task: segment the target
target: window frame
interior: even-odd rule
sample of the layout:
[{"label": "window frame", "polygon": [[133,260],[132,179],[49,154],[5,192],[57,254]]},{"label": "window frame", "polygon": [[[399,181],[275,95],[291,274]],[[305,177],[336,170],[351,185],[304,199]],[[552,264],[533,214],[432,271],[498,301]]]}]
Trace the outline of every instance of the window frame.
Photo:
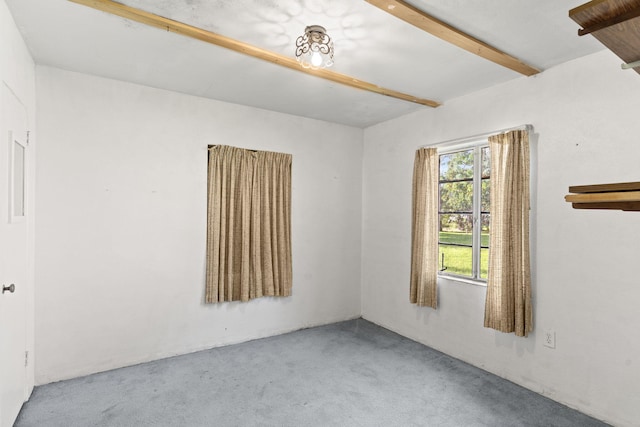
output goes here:
[{"label": "window frame", "polygon": [[[481,219],[483,214],[491,215],[489,211],[482,211],[482,150],[489,147],[488,138],[483,138],[462,144],[458,144],[444,147],[438,147],[439,165],[441,160],[441,156],[460,152],[473,150],[473,178],[464,181],[471,182],[473,186],[473,195],[471,215],[472,215],[472,245],[450,245],[454,246],[472,247],[472,276],[468,276],[447,272],[444,270],[439,270],[442,266],[439,254],[439,263],[438,278],[441,278],[483,286],[487,286],[487,278],[481,278],[481,249],[489,249],[489,245],[482,247],[482,223]],[[440,223],[440,216],[448,213],[440,211],[441,203],[441,184],[444,182],[455,182],[461,180],[447,181],[442,181],[438,175],[438,220]],[[438,237],[438,247],[443,244]],[[491,180],[491,172],[488,179]]]}]

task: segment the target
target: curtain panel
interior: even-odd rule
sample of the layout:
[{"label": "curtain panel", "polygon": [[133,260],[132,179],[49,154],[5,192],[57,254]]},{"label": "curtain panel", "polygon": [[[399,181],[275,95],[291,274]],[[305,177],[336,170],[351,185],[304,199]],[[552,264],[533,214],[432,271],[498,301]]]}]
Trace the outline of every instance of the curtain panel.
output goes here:
[{"label": "curtain panel", "polygon": [[422,306],[437,308],[438,241],[438,210],[439,157],[436,148],[421,148],[416,151],[414,163],[413,182],[412,217],[412,245],[410,285],[410,302]]},{"label": "curtain panel", "polygon": [[504,332],[513,332],[518,336],[527,336],[533,329],[532,317],[530,264],[529,227],[530,195],[530,155],[528,131],[517,130],[489,137],[491,156],[491,174],[490,207],[491,216],[489,269],[488,274],[484,326]]},{"label": "curtain panel", "polygon": [[221,145],[209,147],[206,276],[205,300],[207,304],[228,301],[246,301],[264,296],[291,296],[292,280],[291,234],[291,170],[292,158],[291,154],[249,150]]}]

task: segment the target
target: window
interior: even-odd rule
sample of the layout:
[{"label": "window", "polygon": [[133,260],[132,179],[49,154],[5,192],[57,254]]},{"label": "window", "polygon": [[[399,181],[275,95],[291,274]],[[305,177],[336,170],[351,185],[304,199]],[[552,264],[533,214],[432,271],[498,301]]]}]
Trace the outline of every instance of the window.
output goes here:
[{"label": "window", "polygon": [[437,308],[438,277],[451,277],[457,280],[478,284],[485,283],[487,287],[484,326],[504,332],[513,332],[518,336],[526,336],[532,329],[531,280],[530,269],[529,212],[531,208],[530,179],[530,124],[484,136],[477,136],[443,143],[438,147],[420,147],[415,154],[413,180],[410,303]]},{"label": "window", "polygon": [[439,155],[439,206],[438,215],[439,237],[438,241],[439,253],[439,274],[485,282],[488,275],[490,213],[490,176],[491,172],[489,144],[485,141],[475,146],[455,151],[445,152]]}]

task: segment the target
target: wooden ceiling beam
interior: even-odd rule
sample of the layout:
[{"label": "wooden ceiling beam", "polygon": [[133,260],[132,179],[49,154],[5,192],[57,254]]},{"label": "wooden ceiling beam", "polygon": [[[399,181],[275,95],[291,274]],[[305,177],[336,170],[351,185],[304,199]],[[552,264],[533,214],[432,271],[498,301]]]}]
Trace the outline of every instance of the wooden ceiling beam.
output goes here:
[{"label": "wooden ceiling beam", "polygon": [[366,0],[367,2],[392,15],[410,24],[443,40],[459,47],[483,58],[522,74],[528,76],[534,75],[540,73],[539,70],[500,50],[467,34],[452,26],[400,0]]},{"label": "wooden ceiling beam", "polygon": [[439,107],[439,102],[414,96],[378,86],[355,78],[350,76],[325,69],[314,70],[302,68],[295,58],[286,56],[273,52],[218,34],[177,21],[163,17],[109,0],[68,0],[73,2],[144,24],[212,44],[301,72],[319,77],[336,83],[411,102],[432,107]]}]

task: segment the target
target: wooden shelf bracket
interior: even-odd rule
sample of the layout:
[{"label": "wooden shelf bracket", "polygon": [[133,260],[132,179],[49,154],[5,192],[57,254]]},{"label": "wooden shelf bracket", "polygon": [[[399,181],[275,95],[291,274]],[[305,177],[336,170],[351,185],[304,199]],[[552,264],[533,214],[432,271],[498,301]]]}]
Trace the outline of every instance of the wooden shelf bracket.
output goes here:
[{"label": "wooden shelf bracket", "polygon": [[577,186],[569,186],[569,192],[574,194],[565,195],[565,201],[572,203],[572,207],[576,209],[601,209],[631,211],[640,211],[640,182],[629,182],[625,183]]},{"label": "wooden shelf bracket", "polygon": [[640,0],[593,0],[569,11],[570,18],[583,28],[577,31],[580,36],[590,34],[623,60],[627,68],[633,69],[640,74],[640,67],[634,64],[640,60]]},{"label": "wooden shelf bracket", "polygon": [[578,35],[583,36],[600,30],[606,28],[625,22],[640,16],[640,7],[636,7],[636,8],[616,16],[594,24],[590,26],[578,30]]}]

